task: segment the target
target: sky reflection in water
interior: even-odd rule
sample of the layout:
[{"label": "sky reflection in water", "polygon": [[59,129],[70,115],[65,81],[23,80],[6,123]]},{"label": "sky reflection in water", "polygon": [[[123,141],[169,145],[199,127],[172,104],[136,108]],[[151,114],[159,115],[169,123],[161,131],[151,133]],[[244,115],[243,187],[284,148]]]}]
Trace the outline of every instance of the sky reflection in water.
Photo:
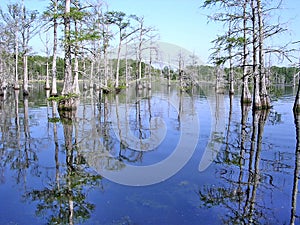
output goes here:
[{"label": "sky reflection in water", "polygon": [[[99,100],[99,94],[89,90],[82,94],[75,121],[63,124],[51,102],[46,102],[44,90],[35,86],[27,102],[20,96],[17,102],[13,93],[0,102],[0,191],[1,205],[0,224],[80,224],[250,224],[290,224],[294,218],[295,224],[299,223],[299,198],[298,184],[299,172],[296,161],[296,135],[295,120],[292,112],[293,94],[291,88],[282,88],[283,96],[274,101],[272,111],[253,114],[250,109],[244,108],[243,119],[239,103],[239,96],[234,96],[231,108],[229,96],[216,96],[211,93],[212,87],[206,86],[198,88],[187,94],[181,95],[178,89],[172,86],[168,89],[166,85],[154,84],[151,92],[144,90],[138,94],[133,88],[116,96],[108,95]],[[191,136],[196,133],[197,143],[190,152],[192,157],[187,159],[186,163],[179,160],[186,155],[183,150],[173,164],[182,163],[173,176],[163,179],[163,172],[156,171],[145,174],[145,179],[157,178],[160,174],[163,180],[147,186],[131,186],[115,183],[101,176],[101,171],[112,171],[116,173],[130,166],[141,168],[165,162],[174,151],[180,140],[182,132],[190,132]],[[152,140],[146,147],[154,148],[147,151],[136,151],[129,143],[134,137],[147,143],[148,139],[163,127],[166,129],[157,135],[158,145],[154,145]],[[184,121],[195,121],[195,114],[199,123],[189,124],[190,130],[181,130]],[[199,170],[201,162],[204,158],[209,160],[203,170]],[[176,104],[170,104],[170,98],[176,99]],[[297,210],[291,210],[292,203]],[[123,131],[131,132],[130,136]]]}]

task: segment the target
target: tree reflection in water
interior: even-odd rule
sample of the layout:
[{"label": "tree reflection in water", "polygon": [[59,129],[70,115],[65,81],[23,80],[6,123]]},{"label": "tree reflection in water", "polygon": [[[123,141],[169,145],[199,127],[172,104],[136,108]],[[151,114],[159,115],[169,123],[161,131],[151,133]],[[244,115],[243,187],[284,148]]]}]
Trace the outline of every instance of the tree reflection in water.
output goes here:
[{"label": "tree reflection in water", "polygon": [[[270,174],[266,174],[265,169],[261,172],[260,165],[264,162],[261,162],[261,155],[263,142],[262,141],[264,131],[264,127],[269,114],[269,110],[253,111],[252,116],[252,124],[247,123],[250,107],[243,104],[241,115],[241,123],[236,126],[230,124],[231,122],[232,107],[229,108],[229,117],[225,145],[225,149],[220,152],[215,162],[221,166],[217,172],[220,178],[219,184],[208,186],[207,185],[199,189],[198,193],[201,201],[201,207],[207,208],[216,207],[227,210],[226,214],[223,210],[222,217],[222,224],[261,224],[266,222],[271,223],[279,223],[278,219],[274,214],[271,218],[269,212],[274,213],[266,202],[262,202],[261,195],[262,193],[266,194],[264,188],[269,189],[276,188],[272,182],[273,178]],[[236,140],[234,141],[229,139],[231,134]],[[240,126],[240,131],[239,136],[237,130]],[[239,173],[235,173],[236,168],[238,168]],[[230,127],[235,130],[230,132]]]},{"label": "tree reflection in water", "polygon": [[[63,126],[65,145],[64,143],[65,155],[65,164],[61,165],[59,161],[59,148],[57,132],[56,102],[52,101],[52,111],[53,133],[55,145],[55,178],[52,180],[51,176],[42,190],[34,189],[25,193],[23,198],[37,202],[36,215],[41,216],[46,215],[46,220],[51,224],[76,224],[82,222],[90,217],[95,205],[87,201],[88,189],[99,185],[102,176],[89,173],[91,172],[86,171],[84,161],[80,154],[80,150],[77,145],[78,133],[78,128],[76,119],[76,111],[66,111],[60,112],[60,120]],[[75,140],[73,144],[73,131],[75,127]]]},{"label": "tree reflection in water", "polygon": [[[249,106],[243,105],[241,112],[237,107],[238,98],[228,99],[223,93],[211,99],[205,94],[207,101],[199,98],[200,90],[188,97],[172,86],[160,85],[159,92],[154,84],[151,91],[143,89],[141,93],[126,89],[126,93],[101,95],[101,92],[91,89],[86,91],[76,112],[58,115],[56,102],[49,102],[45,111],[46,102],[44,97],[33,101],[32,95],[27,99],[20,97],[18,91],[0,99],[0,150],[0,178],[3,215],[0,224],[37,224],[41,223],[56,224],[93,224],[97,223],[142,224],[145,219],[152,224],[200,224],[203,220],[210,224],[299,224],[299,218],[299,130],[299,116],[295,115],[297,146],[295,152],[291,126],[291,115],[286,106],[286,100],[280,100],[271,111],[259,111],[251,113]],[[173,177],[158,184],[146,187],[125,187],[102,178],[99,174],[104,169],[122,172],[125,166],[138,166],[151,165],[168,157],[173,152],[168,150],[173,142],[175,147],[180,129],[184,122],[185,114],[194,112],[198,110],[201,121],[205,121],[196,151],[188,163]],[[127,146],[127,137],[131,131],[138,141],[145,142],[155,130],[155,123],[151,124],[155,117],[160,117],[167,121],[168,136],[162,146],[150,152],[136,151]],[[197,170],[206,142],[211,140],[212,151],[217,146],[221,146],[219,153],[209,158],[213,161],[204,172]],[[212,102],[214,118],[211,120],[207,102]],[[112,116],[113,112],[119,120],[112,125]],[[198,102],[200,106],[187,110],[191,106]],[[175,106],[171,104],[173,98],[178,102]],[[211,214],[218,214],[217,217],[206,218]],[[160,96],[167,101],[156,101]],[[198,209],[200,196],[202,210]],[[224,108],[220,103],[221,99],[225,103]],[[222,116],[227,124],[221,123]],[[121,143],[116,136],[122,136]],[[213,127],[209,121],[215,121]],[[288,133],[289,137],[284,136],[284,132]],[[228,106],[229,112],[224,115]],[[286,108],[278,110],[278,106]]]}]

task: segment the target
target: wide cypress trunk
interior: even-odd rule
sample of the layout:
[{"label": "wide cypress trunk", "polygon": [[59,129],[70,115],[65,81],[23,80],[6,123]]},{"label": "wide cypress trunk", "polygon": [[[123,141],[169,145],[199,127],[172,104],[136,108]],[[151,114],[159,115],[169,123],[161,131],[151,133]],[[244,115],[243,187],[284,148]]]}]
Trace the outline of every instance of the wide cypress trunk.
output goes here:
[{"label": "wide cypress trunk", "polygon": [[62,95],[67,95],[73,92],[73,84],[72,69],[71,52],[70,24],[70,0],[66,0],[65,3],[64,26],[65,24],[65,43],[64,47],[65,53],[65,57],[64,62],[65,60],[64,70],[65,68],[64,75],[64,82],[62,91]]},{"label": "wide cypress trunk", "polygon": [[64,77],[64,82],[62,91],[62,95],[66,95],[67,97],[59,101],[58,110],[60,111],[60,115],[63,115],[68,118],[69,116],[71,120],[71,117],[72,113],[68,113],[74,111],[77,109],[77,103],[76,105],[77,100],[78,100],[76,96],[72,96],[73,92],[74,92],[73,85],[72,69],[71,48],[70,26],[70,0],[66,0],[65,3],[64,26],[65,24],[65,43],[64,47],[65,53],[65,63],[64,70],[65,68]]}]

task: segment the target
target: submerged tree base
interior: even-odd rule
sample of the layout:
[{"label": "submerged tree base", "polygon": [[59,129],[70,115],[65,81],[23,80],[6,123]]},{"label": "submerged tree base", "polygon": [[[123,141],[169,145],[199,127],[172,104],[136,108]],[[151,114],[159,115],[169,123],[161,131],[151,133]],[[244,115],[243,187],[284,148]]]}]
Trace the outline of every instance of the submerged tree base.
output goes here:
[{"label": "submerged tree base", "polygon": [[71,92],[71,94],[60,96],[52,96],[48,98],[48,101],[57,101],[58,103],[58,108],[59,114],[65,118],[67,118],[71,119],[72,117],[72,112],[74,111],[76,112],[79,101],[79,96],[76,94],[72,94]]},{"label": "submerged tree base", "polygon": [[77,97],[72,97],[65,98],[58,101],[58,110],[60,117],[61,122],[64,124],[71,124],[76,116],[77,109],[79,102],[79,98]]},{"label": "submerged tree base", "polygon": [[257,106],[259,105],[254,105],[253,108],[253,110],[268,110],[272,108],[272,106],[270,105],[261,105]]},{"label": "submerged tree base", "polygon": [[77,107],[78,97],[69,97],[71,98],[66,98],[59,101],[58,102],[58,110],[61,111],[73,111],[77,109]]},{"label": "submerged tree base", "polygon": [[244,105],[251,105],[252,103],[252,99],[250,98],[243,98],[242,100],[241,98],[241,103]]}]

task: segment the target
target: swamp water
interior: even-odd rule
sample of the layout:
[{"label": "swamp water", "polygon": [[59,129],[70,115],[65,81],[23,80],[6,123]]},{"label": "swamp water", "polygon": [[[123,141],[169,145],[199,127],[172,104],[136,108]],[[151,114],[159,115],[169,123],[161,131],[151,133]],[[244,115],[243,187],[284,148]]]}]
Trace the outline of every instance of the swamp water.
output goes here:
[{"label": "swamp water", "polygon": [[72,121],[61,119],[56,109],[56,103],[46,101],[46,92],[40,85],[34,85],[28,99],[24,99],[20,93],[13,91],[0,100],[0,224],[179,224],[283,224],[300,223],[300,212],[298,184],[300,160],[300,151],[297,147],[296,121],[292,112],[295,89],[284,87],[277,89],[283,94],[274,101],[271,111],[264,111],[253,114],[250,108],[244,107],[242,113],[238,95],[229,100],[228,95],[214,94],[214,87],[205,85],[186,92],[181,92],[174,85],[168,88],[166,84],[154,83],[151,92],[145,89],[140,91],[130,88],[116,95],[105,95],[89,90],[82,93]]}]

